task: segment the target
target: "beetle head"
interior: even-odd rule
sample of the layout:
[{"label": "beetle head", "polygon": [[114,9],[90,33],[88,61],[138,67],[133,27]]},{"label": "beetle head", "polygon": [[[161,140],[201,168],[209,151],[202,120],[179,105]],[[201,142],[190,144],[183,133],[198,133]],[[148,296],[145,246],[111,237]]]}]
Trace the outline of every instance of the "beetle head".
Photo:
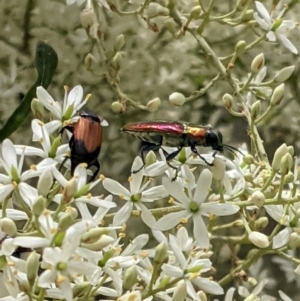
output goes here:
[{"label": "beetle head", "polygon": [[100,119],[97,115],[90,111],[85,110],[87,111],[83,111],[80,113],[80,117],[92,120],[93,121],[100,123]]},{"label": "beetle head", "polygon": [[222,134],[218,131],[211,130],[207,131],[207,132],[205,136],[206,140],[207,147],[208,146],[212,147],[213,150],[217,150],[218,151],[223,152],[223,143],[222,145],[223,139]]}]

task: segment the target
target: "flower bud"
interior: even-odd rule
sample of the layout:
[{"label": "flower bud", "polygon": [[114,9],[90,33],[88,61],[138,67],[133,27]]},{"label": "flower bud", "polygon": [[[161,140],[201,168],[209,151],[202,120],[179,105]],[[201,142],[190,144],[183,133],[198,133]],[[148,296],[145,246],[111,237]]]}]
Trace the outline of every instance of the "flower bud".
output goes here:
[{"label": "flower bud", "polygon": [[255,226],[256,230],[261,230],[263,229],[268,225],[269,221],[267,217],[260,217],[259,219],[255,221]]},{"label": "flower bud", "polygon": [[156,97],[158,98],[155,98],[149,101],[148,102],[146,106],[149,112],[153,112],[157,111],[161,104],[161,102],[160,98]]},{"label": "flower bud", "polygon": [[63,199],[64,203],[69,203],[71,200],[76,194],[78,185],[78,181],[74,177],[70,180],[69,180],[65,188],[64,187],[63,195]]},{"label": "flower bud", "polygon": [[184,280],[180,280],[176,285],[172,298],[172,301],[182,301],[186,300],[187,294],[186,284],[185,284]]},{"label": "flower bud", "polygon": [[242,220],[240,219],[237,220],[233,222],[233,226],[239,228],[244,228],[244,224]]},{"label": "flower bud", "polygon": [[113,242],[114,242],[114,239],[111,237],[107,235],[103,234],[96,242],[92,243],[82,243],[81,245],[82,247],[92,251],[100,251],[104,248],[106,247]]},{"label": "flower bud", "polygon": [[298,234],[294,232],[290,234],[289,240],[288,244],[289,248],[293,249],[298,247],[300,243],[300,238]]},{"label": "flower bud", "polygon": [[125,44],[125,38],[123,34],[121,34],[117,36],[115,41],[114,48],[115,52],[117,52],[121,50]]},{"label": "flower bud", "polygon": [[41,215],[43,213],[46,208],[46,201],[45,196],[44,198],[41,194],[34,203],[32,209],[33,214],[37,217]]},{"label": "flower bud", "polygon": [[0,219],[0,230],[10,236],[13,237],[17,234],[17,229],[16,225],[13,220],[9,219],[11,218],[3,217],[5,218]]},{"label": "flower bud", "polygon": [[247,43],[246,45],[246,42],[243,40],[239,41],[235,46],[235,49],[236,55],[240,55],[241,54],[245,51]]},{"label": "flower bud", "polygon": [[53,175],[51,169],[46,169],[40,176],[37,185],[37,191],[39,195],[46,197],[48,194],[53,183]]},{"label": "flower bud", "polygon": [[36,98],[33,98],[31,102],[31,110],[33,113],[35,117],[36,118],[42,121],[44,117],[44,107],[40,101]]},{"label": "flower bud", "polygon": [[137,275],[138,277],[136,266],[130,266],[125,272],[123,278],[123,289],[127,291],[132,289],[131,288],[133,287],[137,280]]},{"label": "flower bud", "polygon": [[165,21],[164,24],[164,25],[169,32],[173,34],[175,34],[176,30],[177,30],[177,26],[173,19],[169,19]]},{"label": "flower bud", "polygon": [[87,31],[93,26],[95,22],[95,18],[93,9],[91,8],[85,8],[80,14],[80,19],[82,27]]},{"label": "flower bud", "polygon": [[258,55],[253,59],[253,60],[251,64],[251,72],[256,74],[257,73],[264,67],[265,62],[265,58],[263,53],[262,53]]},{"label": "flower bud", "polygon": [[66,208],[66,211],[72,218],[74,221],[78,216],[78,210],[76,208],[69,206]]},{"label": "flower bud", "polygon": [[265,198],[264,194],[260,191],[255,191],[252,195],[252,200],[253,204],[260,208],[261,207],[264,205]]},{"label": "flower bud", "polygon": [[254,163],[255,161],[253,156],[249,154],[246,154],[243,158],[243,162],[247,164],[248,165],[250,165]]},{"label": "flower bud", "polygon": [[294,155],[294,147],[292,146],[288,146],[288,150],[289,154],[293,157]]},{"label": "flower bud", "polygon": [[67,230],[74,222],[72,215],[67,212],[64,212],[59,214],[59,219],[58,224],[60,229],[63,231]]},{"label": "flower bud", "polygon": [[205,293],[201,290],[200,289],[197,293],[198,296],[201,301],[207,301],[207,297]]},{"label": "flower bud", "polygon": [[274,81],[278,83],[282,83],[288,79],[293,73],[295,69],[295,66],[291,65],[293,66],[289,66],[282,69],[275,74]]},{"label": "flower bud", "polygon": [[58,148],[61,144],[61,135],[60,135],[56,137],[53,141],[51,145],[51,147],[49,151],[49,157],[51,158],[55,158]]},{"label": "flower bud", "polygon": [[84,62],[86,69],[90,71],[93,70],[95,62],[95,60],[94,56],[90,53],[88,53],[85,58],[84,61]]},{"label": "flower bud", "polygon": [[84,296],[87,293],[91,286],[90,282],[86,281],[84,282],[82,282],[75,284],[73,288],[72,287],[73,293],[73,298],[75,299],[79,299],[79,298]]},{"label": "flower bud", "polygon": [[84,243],[88,243],[88,244],[96,242],[101,236],[107,233],[107,232],[108,231],[103,228],[93,228],[88,231],[89,232],[84,233],[81,237],[81,242]]},{"label": "flower bud", "polygon": [[145,160],[145,165],[148,166],[149,166],[155,163],[157,158],[156,157],[155,153],[152,151],[151,151],[147,153]]},{"label": "flower bud", "polygon": [[251,107],[251,116],[252,120],[256,120],[260,114],[261,108],[261,103],[259,100],[255,102]]},{"label": "flower bud", "polygon": [[32,287],[34,284],[38,274],[39,265],[39,261],[40,255],[35,252],[37,251],[32,251],[28,257],[26,261],[27,278],[30,285]]},{"label": "flower bud", "polygon": [[282,84],[280,85],[274,89],[270,102],[271,107],[272,106],[275,106],[280,104],[284,96],[284,90],[285,86],[286,85]]},{"label": "flower bud", "polygon": [[159,264],[161,264],[165,262],[168,258],[168,253],[167,248],[165,242],[162,242],[155,248],[154,263]]},{"label": "flower bud", "polygon": [[226,165],[226,161],[223,160],[223,159],[216,157],[213,162],[213,167],[212,165],[211,170],[213,177],[216,181],[220,181],[224,178],[225,174]]},{"label": "flower bud", "polygon": [[125,103],[122,103],[118,101],[116,101],[111,104],[111,108],[114,113],[122,113],[126,111],[126,107]]},{"label": "flower bud", "polygon": [[99,260],[98,265],[100,267],[104,267],[109,259],[112,258],[115,252],[115,250],[114,249],[110,249],[104,253],[102,259]]},{"label": "flower bud", "polygon": [[253,181],[253,174],[249,173],[245,173],[244,177],[247,182],[252,183]]},{"label": "flower bud", "polygon": [[249,234],[249,240],[256,246],[260,248],[266,248],[268,247],[270,243],[267,236],[265,234],[255,231],[254,231]]},{"label": "flower bud", "polygon": [[161,6],[160,4],[151,2],[148,6],[147,11],[146,9],[146,13],[148,17],[148,18],[152,18],[158,16],[169,16],[170,12],[168,8]]},{"label": "flower bud", "polygon": [[293,183],[294,181],[294,175],[290,170],[287,175],[284,176],[284,184],[286,184]]},{"label": "flower bud", "polygon": [[122,56],[120,52],[117,52],[114,57],[113,57],[111,61],[111,65],[116,71],[120,70],[122,61]]},{"label": "flower bud", "polygon": [[250,10],[246,10],[245,14],[244,12],[241,19],[242,22],[246,22],[252,20],[253,18],[253,14],[254,12],[251,8]]},{"label": "flower bud", "polygon": [[223,98],[222,96],[223,103],[226,109],[228,110],[232,108],[233,99],[232,95],[231,95],[227,93],[225,94],[224,94]]},{"label": "flower bud", "polygon": [[280,168],[280,163],[283,156],[287,153],[288,153],[288,148],[286,144],[284,143],[276,150],[273,158],[272,165],[273,170],[278,171]]},{"label": "flower bud", "polygon": [[139,290],[134,290],[136,291],[129,292],[121,296],[122,297],[117,298],[117,301],[142,301],[142,299],[141,294]]},{"label": "flower bud", "polygon": [[178,92],[176,92],[172,93],[169,97],[169,102],[175,106],[181,106],[185,103],[185,99],[186,100],[184,95],[183,94]]},{"label": "flower bud", "polygon": [[291,169],[293,165],[293,160],[290,154],[288,153],[287,153],[282,157],[280,165],[280,171],[281,175],[284,175],[288,174],[288,173]]},{"label": "flower bud", "polygon": [[198,5],[199,6],[194,6],[191,11],[190,16],[191,19],[198,19],[200,16],[201,11],[201,7]]}]

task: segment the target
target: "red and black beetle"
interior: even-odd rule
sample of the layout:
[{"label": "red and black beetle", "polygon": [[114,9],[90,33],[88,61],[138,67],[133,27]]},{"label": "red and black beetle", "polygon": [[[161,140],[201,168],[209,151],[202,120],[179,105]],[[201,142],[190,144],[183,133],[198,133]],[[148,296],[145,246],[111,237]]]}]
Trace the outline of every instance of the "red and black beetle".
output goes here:
[{"label": "red and black beetle", "polygon": [[[90,181],[93,181],[100,169],[100,164],[98,160],[98,156],[101,148],[103,131],[102,126],[103,119],[102,119],[95,114],[89,111],[84,111],[80,113],[80,117],[77,122],[70,124],[62,128],[61,134],[65,128],[73,134],[69,142],[69,145],[71,150],[71,154],[70,158],[71,162],[71,175],[73,175],[76,167],[81,163],[86,163],[88,167],[95,166],[96,169],[91,178]],[[63,165],[67,157],[62,164]]]},{"label": "red and black beetle", "polygon": [[166,160],[169,166],[175,169],[175,167],[168,163],[171,160],[176,157],[183,147],[190,147],[192,152],[198,156],[207,164],[211,166],[212,163],[207,162],[205,158],[200,154],[196,148],[196,146],[210,147],[217,152],[212,155],[215,156],[218,151],[223,152],[224,148],[230,150],[231,152],[234,150],[239,151],[233,147],[223,144],[222,134],[218,131],[209,126],[196,125],[191,123],[164,121],[148,121],[144,122],[130,123],[121,128],[122,131],[131,134],[140,139],[145,143],[141,150],[141,154],[143,165],[139,170],[133,172],[135,173],[141,170],[145,166],[144,151],[157,150],[162,146],[178,147],[178,149],[167,156]]}]

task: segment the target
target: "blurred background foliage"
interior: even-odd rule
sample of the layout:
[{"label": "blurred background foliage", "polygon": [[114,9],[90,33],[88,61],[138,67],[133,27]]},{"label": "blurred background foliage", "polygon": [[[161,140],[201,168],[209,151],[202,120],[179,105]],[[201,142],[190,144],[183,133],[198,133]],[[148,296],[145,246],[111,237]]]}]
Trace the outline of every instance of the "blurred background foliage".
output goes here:
[{"label": "blurred background foliage", "polygon": [[[40,40],[52,46],[58,55],[58,67],[48,90],[55,100],[62,100],[64,94],[63,85],[71,87],[79,84],[83,86],[85,94],[92,93],[87,107],[109,121],[109,126],[105,130],[100,159],[102,173],[123,183],[127,181],[133,159],[139,152],[140,142],[129,136],[121,133],[119,129],[128,122],[159,119],[188,121],[198,124],[210,124],[221,131],[224,137],[224,143],[238,147],[243,142],[248,143],[247,126],[245,120],[230,115],[223,105],[222,96],[226,93],[232,94],[232,89],[224,79],[220,78],[201,96],[178,107],[173,106],[168,100],[170,94],[178,91],[187,97],[203,88],[217,75],[217,71],[200,49],[194,37],[188,31],[175,38],[166,25],[170,20],[170,16],[158,16],[146,22],[153,12],[153,5],[146,6],[142,16],[137,14],[119,14],[104,6],[117,2],[101,0],[97,8],[99,31],[107,54],[112,53],[117,37],[123,33],[126,43],[119,53],[121,57],[120,68],[118,74],[119,86],[122,92],[135,102],[146,105],[149,100],[158,97],[163,101],[158,111],[152,113],[139,109],[127,102],[124,113],[114,113],[111,108],[112,102],[121,100],[116,87],[108,82],[104,75],[106,71],[96,43],[87,34],[80,21],[80,15],[86,5],[71,4],[67,6],[65,1],[59,0],[0,1],[0,90],[1,100],[0,121],[1,127],[19,104],[23,97],[36,80],[36,71],[34,65],[35,47]],[[300,123],[299,56],[292,54],[280,44],[264,41],[240,55],[231,71],[233,76],[241,80],[247,78],[253,58],[260,53],[264,53],[268,70],[267,78],[272,78],[276,71],[291,65],[297,66],[292,76],[285,84],[285,97],[279,108],[273,112],[266,122],[259,126],[270,160],[275,149],[284,142],[294,145],[296,156],[300,151]],[[226,68],[230,60],[225,57],[232,54],[236,43],[241,40],[251,43],[256,38],[256,31],[249,24],[230,25],[222,20],[207,23],[202,34],[217,56],[224,58],[222,62]],[[13,143],[30,145],[32,136],[30,125],[33,115],[25,119],[22,126],[11,137]],[[234,9],[237,1],[215,1],[211,15],[220,16]],[[175,5],[182,18],[187,17],[194,6],[198,3],[190,0],[176,0]],[[139,10],[143,0],[119,0],[119,8],[124,12]],[[284,19],[299,20],[299,1],[284,1],[289,7]],[[300,50],[300,39],[299,30],[295,29],[289,36],[296,48]],[[88,70],[84,61],[89,52],[95,57],[94,67],[92,71]],[[277,266],[273,263],[266,277],[272,278],[279,286],[278,271],[272,269]],[[296,278],[283,283],[292,290],[295,286]],[[168,6],[168,0],[156,0],[155,5]],[[198,27],[201,21],[195,19],[189,26]],[[262,1],[266,7],[271,7],[272,1]],[[249,3],[250,9],[254,9],[253,1],[244,1]],[[28,158],[28,164],[35,162],[35,158]],[[268,103],[262,103],[262,108],[267,108]],[[231,18],[240,15],[238,10]],[[204,5],[208,5],[209,1],[202,1]],[[181,29],[175,23],[176,31]],[[217,264],[223,265],[221,258]],[[227,251],[220,248],[219,253]],[[265,274],[258,270],[258,274]]]}]

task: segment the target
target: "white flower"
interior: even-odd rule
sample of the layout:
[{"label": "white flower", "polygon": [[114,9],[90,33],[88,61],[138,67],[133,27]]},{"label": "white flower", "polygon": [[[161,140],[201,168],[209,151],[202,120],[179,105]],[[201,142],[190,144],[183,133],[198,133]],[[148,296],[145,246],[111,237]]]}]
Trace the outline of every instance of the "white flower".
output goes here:
[{"label": "white flower", "polygon": [[272,15],[269,14],[267,10],[261,2],[255,0],[255,4],[257,11],[253,15],[255,19],[262,29],[267,32],[267,37],[269,41],[274,42],[277,40],[285,47],[293,53],[297,55],[298,51],[296,48],[289,40],[286,36],[288,32],[296,27],[297,23],[293,21],[289,20],[284,20],[280,19],[285,11],[285,8],[281,11],[275,20],[272,19]]},{"label": "white flower", "polygon": [[[282,205],[266,205],[264,207],[269,215],[277,222],[285,226],[285,228],[280,231],[274,236],[272,248],[277,249],[287,245],[290,239],[290,235],[294,232],[294,228],[295,228],[295,232],[297,233],[300,226],[298,219],[298,217],[296,218],[297,222],[293,224],[294,220],[295,222],[295,208],[291,205],[288,210]],[[294,226],[293,228],[292,225]]]},{"label": "white flower", "polygon": [[23,151],[26,156],[37,156],[43,158],[47,158],[51,157],[58,162],[62,162],[64,159],[69,146],[68,144],[64,144],[59,146],[54,154],[51,153],[52,147],[50,140],[50,136],[49,132],[53,132],[54,131],[52,128],[48,129],[49,122],[47,125],[43,124],[39,119],[33,119],[31,125],[33,133],[33,141],[38,141],[41,143],[42,149],[34,147],[21,145],[15,145],[16,151],[19,156]]},{"label": "white flower", "polygon": [[[189,238],[188,232],[185,227],[182,227],[178,229],[176,237],[177,239],[178,244],[181,250],[187,254],[188,254],[192,251],[195,246],[195,243],[194,243],[192,238],[190,236]],[[158,242],[165,242],[166,245],[169,246],[169,242],[167,238],[164,234],[163,232],[156,230],[152,230],[153,235]]]},{"label": "white flower", "polygon": [[10,296],[16,298],[21,291],[20,290],[19,285],[21,281],[27,281],[26,272],[26,262],[23,260],[13,256],[16,248],[13,243],[13,238],[7,238],[2,239],[0,246],[1,247],[0,254],[1,259],[2,257],[2,262],[3,268],[2,266],[3,276],[3,282]]},{"label": "white flower", "polygon": [[200,258],[206,254],[200,251],[196,253],[194,252],[190,252],[189,255],[185,256],[181,249],[177,239],[173,235],[169,235],[169,243],[171,248],[174,253],[175,257],[175,262],[171,264],[169,263],[163,264],[162,269],[167,276],[178,278],[184,277],[184,279],[188,295],[194,300],[201,301],[195,290],[194,285],[205,292],[210,293],[216,295],[222,295],[224,292],[222,287],[218,283],[211,280],[207,278],[201,277],[201,274],[207,272],[211,270],[211,261],[207,258]]},{"label": "white flower", "polygon": [[53,237],[55,236],[58,231],[58,224],[53,220],[52,216],[52,212],[47,209],[39,216],[38,220],[40,229],[44,237],[24,236],[19,236],[15,238],[14,239],[13,243],[17,246],[21,246],[27,248],[40,248],[49,246],[52,242]]},{"label": "white flower", "polygon": [[17,187],[21,196],[26,203],[31,209],[34,202],[38,197],[36,189],[24,182],[29,179],[40,175],[44,170],[51,167],[55,161],[52,162],[51,159],[45,161],[39,165],[36,165],[34,169],[23,172],[22,171],[24,159],[24,148],[18,163],[17,154],[14,146],[9,139],[4,139],[2,146],[2,158],[0,158],[0,161],[7,174],[8,175],[0,174],[0,183],[3,184],[0,188],[0,202],[6,199]]},{"label": "white flower", "polygon": [[194,194],[193,196],[190,189],[188,189],[188,196],[186,195],[182,186],[177,182],[171,182],[171,180],[167,178],[163,178],[163,184],[171,196],[172,196],[179,201],[174,203],[183,209],[181,211],[168,214],[155,223],[153,228],[158,230],[165,231],[171,229],[184,220],[185,221],[192,217],[193,221],[193,232],[198,245],[203,248],[209,248],[209,238],[207,230],[201,215],[207,216],[211,213],[220,216],[224,216],[233,214],[240,210],[238,206],[229,204],[213,203],[203,203],[207,197],[212,181],[212,173],[206,168],[199,177]]},{"label": "white flower", "polygon": [[[66,191],[69,184],[73,186],[72,184],[74,184],[75,191],[73,191],[72,196],[68,199],[68,203],[74,202],[76,206],[80,212],[83,218],[92,221],[97,225],[108,211],[110,209],[116,207],[116,205],[109,196],[104,200],[98,196],[93,196],[88,192],[100,182],[100,178],[91,183],[87,183],[87,172],[85,164],[79,164],[75,169],[74,174],[74,178],[69,181],[67,181],[63,175],[55,168],[52,169],[53,174],[56,179],[62,187],[64,187]],[[53,201],[59,204],[64,200],[64,193],[58,193],[54,196]],[[93,218],[85,204],[89,204],[99,208]]]},{"label": "white flower", "polygon": [[[152,202],[167,196],[168,194],[165,189],[162,185],[158,186],[145,190],[151,181],[147,179],[146,184],[142,185],[143,177],[143,173],[141,170],[140,172],[132,174],[129,181],[130,186],[130,190],[124,187],[116,181],[108,178],[103,179],[103,187],[111,193],[118,196],[122,199],[128,201],[116,214],[113,221],[113,225],[121,225],[125,223],[128,219],[134,207],[141,211],[141,217],[144,222],[150,227],[154,224],[155,220],[149,209],[143,204],[148,202]],[[140,168],[143,164],[143,163],[140,157],[136,157],[133,163],[131,170],[136,170]]]},{"label": "white flower", "polygon": [[73,295],[71,281],[72,280],[83,275],[92,275],[98,266],[83,260],[83,258],[78,258],[78,256],[74,256],[76,249],[79,245],[81,235],[91,226],[84,221],[81,221],[71,226],[66,232],[61,248],[57,247],[51,248],[49,247],[44,249],[43,254],[41,267],[45,269],[38,279],[38,286],[45,288],[48,288],[55,283],[58,288],[60,288],[61,292],[66,300],[70,301],[73,300]]},{"label": "white flower", "polygon": [[65,87],[65,95],[63,105],[53,99],[46,89],[41,86],[37,87],[37,92],[36,90],[37,97],[44,107],[48,109],[53,115],[56,120],[52,121],[48,124],[46,126],[49,133],[52,134],[54,131],[63,126],[63,122],[71,119],[71,123],[78,119],[74,116],[86,103],[91,95],[87,95],[85,99],[82,102],[83,94],[83,90],[81,85],[77,85],[67,94],[69,88]]}]

